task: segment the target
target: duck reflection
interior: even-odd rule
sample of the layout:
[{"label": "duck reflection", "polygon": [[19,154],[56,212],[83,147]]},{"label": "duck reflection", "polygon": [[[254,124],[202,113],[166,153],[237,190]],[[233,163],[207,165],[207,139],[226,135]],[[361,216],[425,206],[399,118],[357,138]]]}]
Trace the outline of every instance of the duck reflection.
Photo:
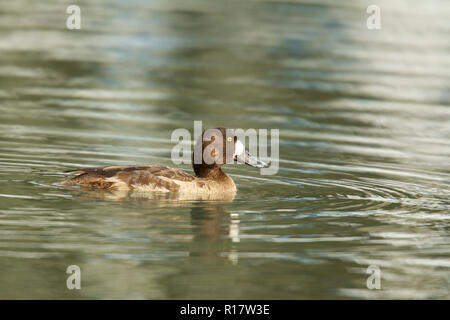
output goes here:
[{"label": "duck reflection", "polygon": [[221,203],[202,203],[191,208],[191,224],[194,234],[192,245],[190,252],[191,257],[201,258],[207,262],[213,262],[226,258],[230,259],[233,264],[237,264],[237,254],[233,247],[233,242],[239,242],[239,220]]},{"label": "duck reflection", "polygon": [[201,258],[203,262],[210,263],[222,261],[226,259],[230,260],[233,264],[237,264],[238,258],[235,248],[235,243],[239,242],[239,215],[230,211],[226,206],[234,200],[234,194],[224,194],[220,199],[215,194],[213,200],[201,195],[194,198],[172,193],[145,192],[141,192],[118,190],[101,190],[79,189],[79,196],[84,199],[112,201],[125,201],[138,203],[141,206],[147,206],[151,208],[174,207],[181,207],[190,208],[190,224],[193,233],[191,242],[189,246],[189,256],[196,259]]},{"label": "duck reflection", "polygon": [[[231,193],[215,194],[184,194],[168,192],[143,192],[132,190],[107,190],[99,189],[81,188],[77,190],[80,196],[85,199],[98,200],[123,201],[135,200],[144,202],[149,201],[153,205],[159,206],[159,204],[163,206],[170,204],[170,206],[186,206],[186,202],[200,201],[231,202],[234,200],[235,194]],[[71,188],[67,190],[73,191],[73,189]]]},{"label": "duck reflection", "polygon": [[193,248],[190,253],[191,257],[200,257],[206,262],[214,262],[226,259],[230,260],[234,264],[238,264],[238,255],[235,244],[240,241],[239,236],[239,215],[235,213],[234,214],[221,203],[204,203],[200,206],[194,206],[191,210],[191,224],[194,230]]}]

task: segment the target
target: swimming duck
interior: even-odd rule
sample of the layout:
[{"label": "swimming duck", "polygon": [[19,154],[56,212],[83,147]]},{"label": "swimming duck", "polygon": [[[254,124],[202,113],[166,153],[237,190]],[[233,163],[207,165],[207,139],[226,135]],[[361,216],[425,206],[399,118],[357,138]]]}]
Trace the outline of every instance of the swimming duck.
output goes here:
[{"label": "swimming duck", "polygon": [[204,131],[195,145],[193,156],[193,167],[195,176],[176,168],[157,165],[139,166],[133,165],[125,166],[89,167],[66,171],[77,176],[62,182],[63,185],[75,185],[101,189],[118,190],[131,190],[148,192],[152,191],[199,195],[205,195],[209,196],[223,194],[236,194],[236,187],[231,177],[224,173],[221,168],[223,164],[232,163],[237,161],[258,168],[265,168],[269,166],[248,153],[245,149],[244,145],[237,137],[233,130],[224,128],[217,128]]}]

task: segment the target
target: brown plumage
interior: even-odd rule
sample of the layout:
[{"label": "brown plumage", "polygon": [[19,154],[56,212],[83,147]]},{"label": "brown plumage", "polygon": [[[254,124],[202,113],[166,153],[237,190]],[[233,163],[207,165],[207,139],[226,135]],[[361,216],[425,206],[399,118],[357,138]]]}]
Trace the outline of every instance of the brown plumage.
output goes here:
[{"label": "brown plumage", "polygon": [[[205,131],[196,143],[193,156],[193,165],[195,177],[177,168],[156,165],[142,166],[122,166],[90,167],[67,171],[76,176],[63,182],[64,185],[75,185],[100,189],[121,190],[176,192],[186,194],[197,194],[210,195],[236,192],[236,187],[232,179],[220,169],[223,164],[232,162],[240,157],[248,164],[248,157],[251,157],[243,148],[233,131],[225,128],[218,128]],[[258,162],[259,167],[266,165],[262,162]]]}]

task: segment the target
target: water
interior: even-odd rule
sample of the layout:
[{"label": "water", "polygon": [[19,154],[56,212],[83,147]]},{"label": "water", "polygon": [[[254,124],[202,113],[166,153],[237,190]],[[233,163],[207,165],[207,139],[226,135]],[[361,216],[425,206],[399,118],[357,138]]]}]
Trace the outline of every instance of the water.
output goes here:
[{"label": "water", "polygon": [[[253,1],[77,1],[82,10],[82,30],[69,31],[65,27],[67,1],[0,1],[0,299],[33,298],[208,299],[397,298],[449,299],[450,280],[449,237],[450,184],[450,50],[449,3],[445,1],[376,1],[382,10],[382,30],[369,32],[366,27],[366,1]],[[63,171],[81,166],[136,164],[170,164],[171,132],[178,127],[193,130],[193,120],[203,120],[204,127],[255,128],[280,128],[280,170],[276,176],[260,176],[258,171],[247,166],[229,166],[224,170],[234,178],[239,191],[233,202],[163,200],[139,195],[124,196],[55,186],[64,179]],[[79,265],[82,273],[82,290],[67,290],[66,285],[68,265]],[[381,271],[381,290],[368,290],[366,284],[368,266],[377,265]],[[181,165],[184,170],[192,172],[190,165]]]}]

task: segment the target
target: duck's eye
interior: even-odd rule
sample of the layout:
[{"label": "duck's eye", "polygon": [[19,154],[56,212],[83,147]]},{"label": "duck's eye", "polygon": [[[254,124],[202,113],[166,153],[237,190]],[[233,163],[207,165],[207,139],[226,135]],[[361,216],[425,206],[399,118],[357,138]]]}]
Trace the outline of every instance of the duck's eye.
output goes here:
[{"label": "duck's eye", "polygon": [[228,137],[227,140],[229,142],[231,142],[233,140],[232,137]]}]

